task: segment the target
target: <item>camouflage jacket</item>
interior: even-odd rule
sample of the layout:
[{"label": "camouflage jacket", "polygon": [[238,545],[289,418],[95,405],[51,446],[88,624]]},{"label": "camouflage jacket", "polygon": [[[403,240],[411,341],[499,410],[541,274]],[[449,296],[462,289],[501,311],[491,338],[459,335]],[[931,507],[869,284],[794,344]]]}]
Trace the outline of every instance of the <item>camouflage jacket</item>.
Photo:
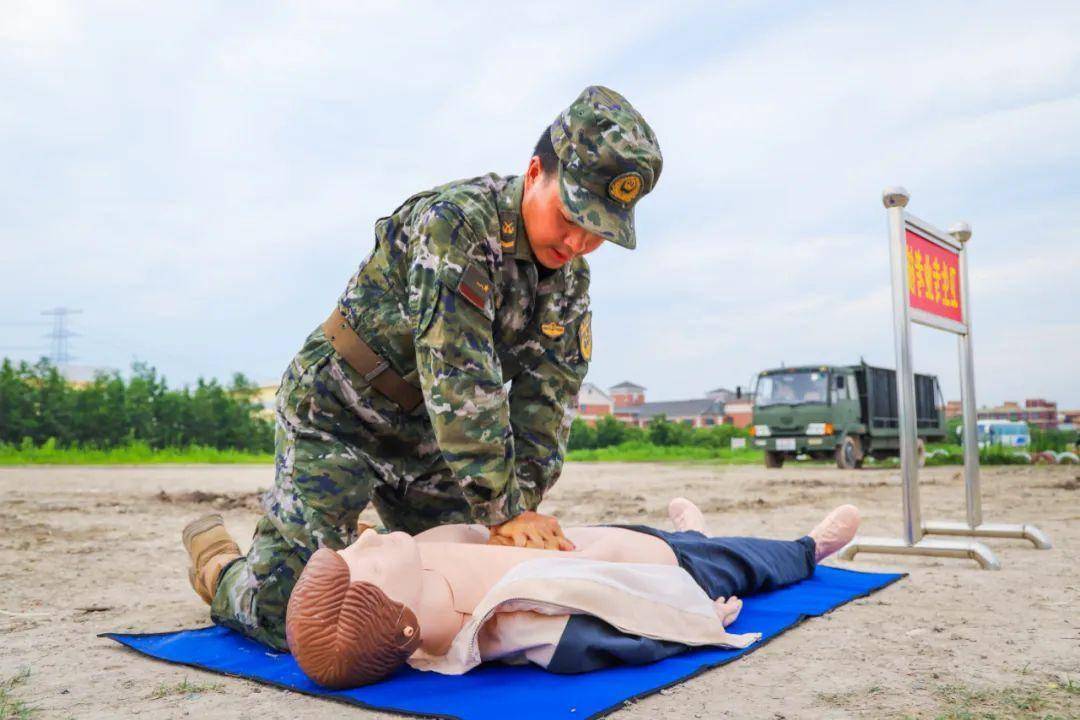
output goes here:
[{"label": "camouflage jacket", "polygon": [[[520,214],[522,179],[490,175],[450,183],[411,197],[393,213],[375,223],[376,247],[351,280],[338,305],[358,334],[400,374],[422,389],[426,406],[404,416],[405,424],[428,423],[443,457],[460,484],[475,521],[493,526],[536,506],[561,473],[571,418],[570,409],[587,370],[591,349],[588,263],[580,257],[556,271],[546,271],[535,262]],[[403,435],[416,438],[419,428],[403,428]]]}]

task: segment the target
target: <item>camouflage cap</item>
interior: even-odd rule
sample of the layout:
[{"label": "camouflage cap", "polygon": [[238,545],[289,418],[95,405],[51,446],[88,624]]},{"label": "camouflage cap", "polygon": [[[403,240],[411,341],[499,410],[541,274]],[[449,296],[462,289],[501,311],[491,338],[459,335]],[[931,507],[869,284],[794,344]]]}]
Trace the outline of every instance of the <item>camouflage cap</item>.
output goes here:
[{"label": "camouflage cap", "polygon": [[603,86],[589,86],[579,96],[551,125],[550,138],[560,162],[559,182],[562,200],[576,223],[590,232],[629,249],[636,247],[634,204],[654,188],[662,168],[662,157],[655,134],[646,121],[623,96]]}]

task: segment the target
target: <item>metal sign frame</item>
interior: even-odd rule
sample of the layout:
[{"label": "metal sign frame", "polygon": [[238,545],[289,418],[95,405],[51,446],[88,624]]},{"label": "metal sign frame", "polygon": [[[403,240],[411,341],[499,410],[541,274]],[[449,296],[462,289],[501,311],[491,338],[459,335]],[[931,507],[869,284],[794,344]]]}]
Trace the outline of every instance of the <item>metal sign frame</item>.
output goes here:
[{"label": "metal sign frame", "polygon": [[[1046,535],[1034,525],[985,523],[982,519],[971,324],[968,282],[967,244],[972,234],[968,223],[955,223],[947,234],[905,211],[911,195],[902,187],[887,188],[881,197],[887,210],[890,241],[890,265],[893,302],[893,323],[896,359],[904,531],[904,538],[856,538],[839,553],[840,558],[850,560],[861,552],[937,556],[973,559],[986,569],[1000,569],[1000,562],[987,546],[974,540],[940,540],[923,537],[929,534],[956,536],[1026,539],[1042,550],[1052,547]],[[913,322],[957,335],[962,402],[966,522],[944,521],[922,522],[918,482],[916,404],[911,351],[910,327]],[[911,306],[907,267],[907,234],[909,230],[918,236],[958,256],[961,312],[960,323]]]}]

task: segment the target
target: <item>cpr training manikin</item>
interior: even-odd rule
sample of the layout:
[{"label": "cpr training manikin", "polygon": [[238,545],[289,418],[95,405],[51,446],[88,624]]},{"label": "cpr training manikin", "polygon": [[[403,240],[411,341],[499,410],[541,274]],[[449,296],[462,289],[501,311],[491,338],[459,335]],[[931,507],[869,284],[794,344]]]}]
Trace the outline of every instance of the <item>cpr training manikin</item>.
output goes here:
[{"label": "cpr training manikin", "polygon": [[687,499],[677,498],[668,505],[674,533],[645,526],[597,526],[564,528],[565,535],[577,548],[569,552],[488,544],[488,531],[479,525],[447,525],[413,536],[399,532],[380,534],[369,528],[344,550],[320,549],[312,556],[290,597],[286,618],[286,642],[301,668],[318,684],[339,690],[382,680],[406,662],[414,668],[459,675],[486,661],[535,664],[555,673],[583,672],[615,664],[652,662],[696,646],[746,647],[761,638],[757,633],[730,634],[726,629],[739,615],[742,597],[779,588],[811,576],[817,563],[849,542],[859,527],[859,511],[849,504],[834,509],[807,535],[793,541],[738,537],[708,537],[702,512]]}]

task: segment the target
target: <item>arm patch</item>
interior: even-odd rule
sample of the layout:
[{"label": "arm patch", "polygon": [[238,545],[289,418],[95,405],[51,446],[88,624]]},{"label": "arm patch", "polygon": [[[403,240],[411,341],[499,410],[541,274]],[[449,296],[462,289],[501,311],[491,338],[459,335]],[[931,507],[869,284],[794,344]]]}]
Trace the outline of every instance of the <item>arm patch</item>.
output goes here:
[{"label": "arm patch", "polygon": [[491,279],[475,264],[469,264],[462,274],[457,287],[457,292],[470,303],[486,314],[486,305],[491,296],[493,289]]}]

